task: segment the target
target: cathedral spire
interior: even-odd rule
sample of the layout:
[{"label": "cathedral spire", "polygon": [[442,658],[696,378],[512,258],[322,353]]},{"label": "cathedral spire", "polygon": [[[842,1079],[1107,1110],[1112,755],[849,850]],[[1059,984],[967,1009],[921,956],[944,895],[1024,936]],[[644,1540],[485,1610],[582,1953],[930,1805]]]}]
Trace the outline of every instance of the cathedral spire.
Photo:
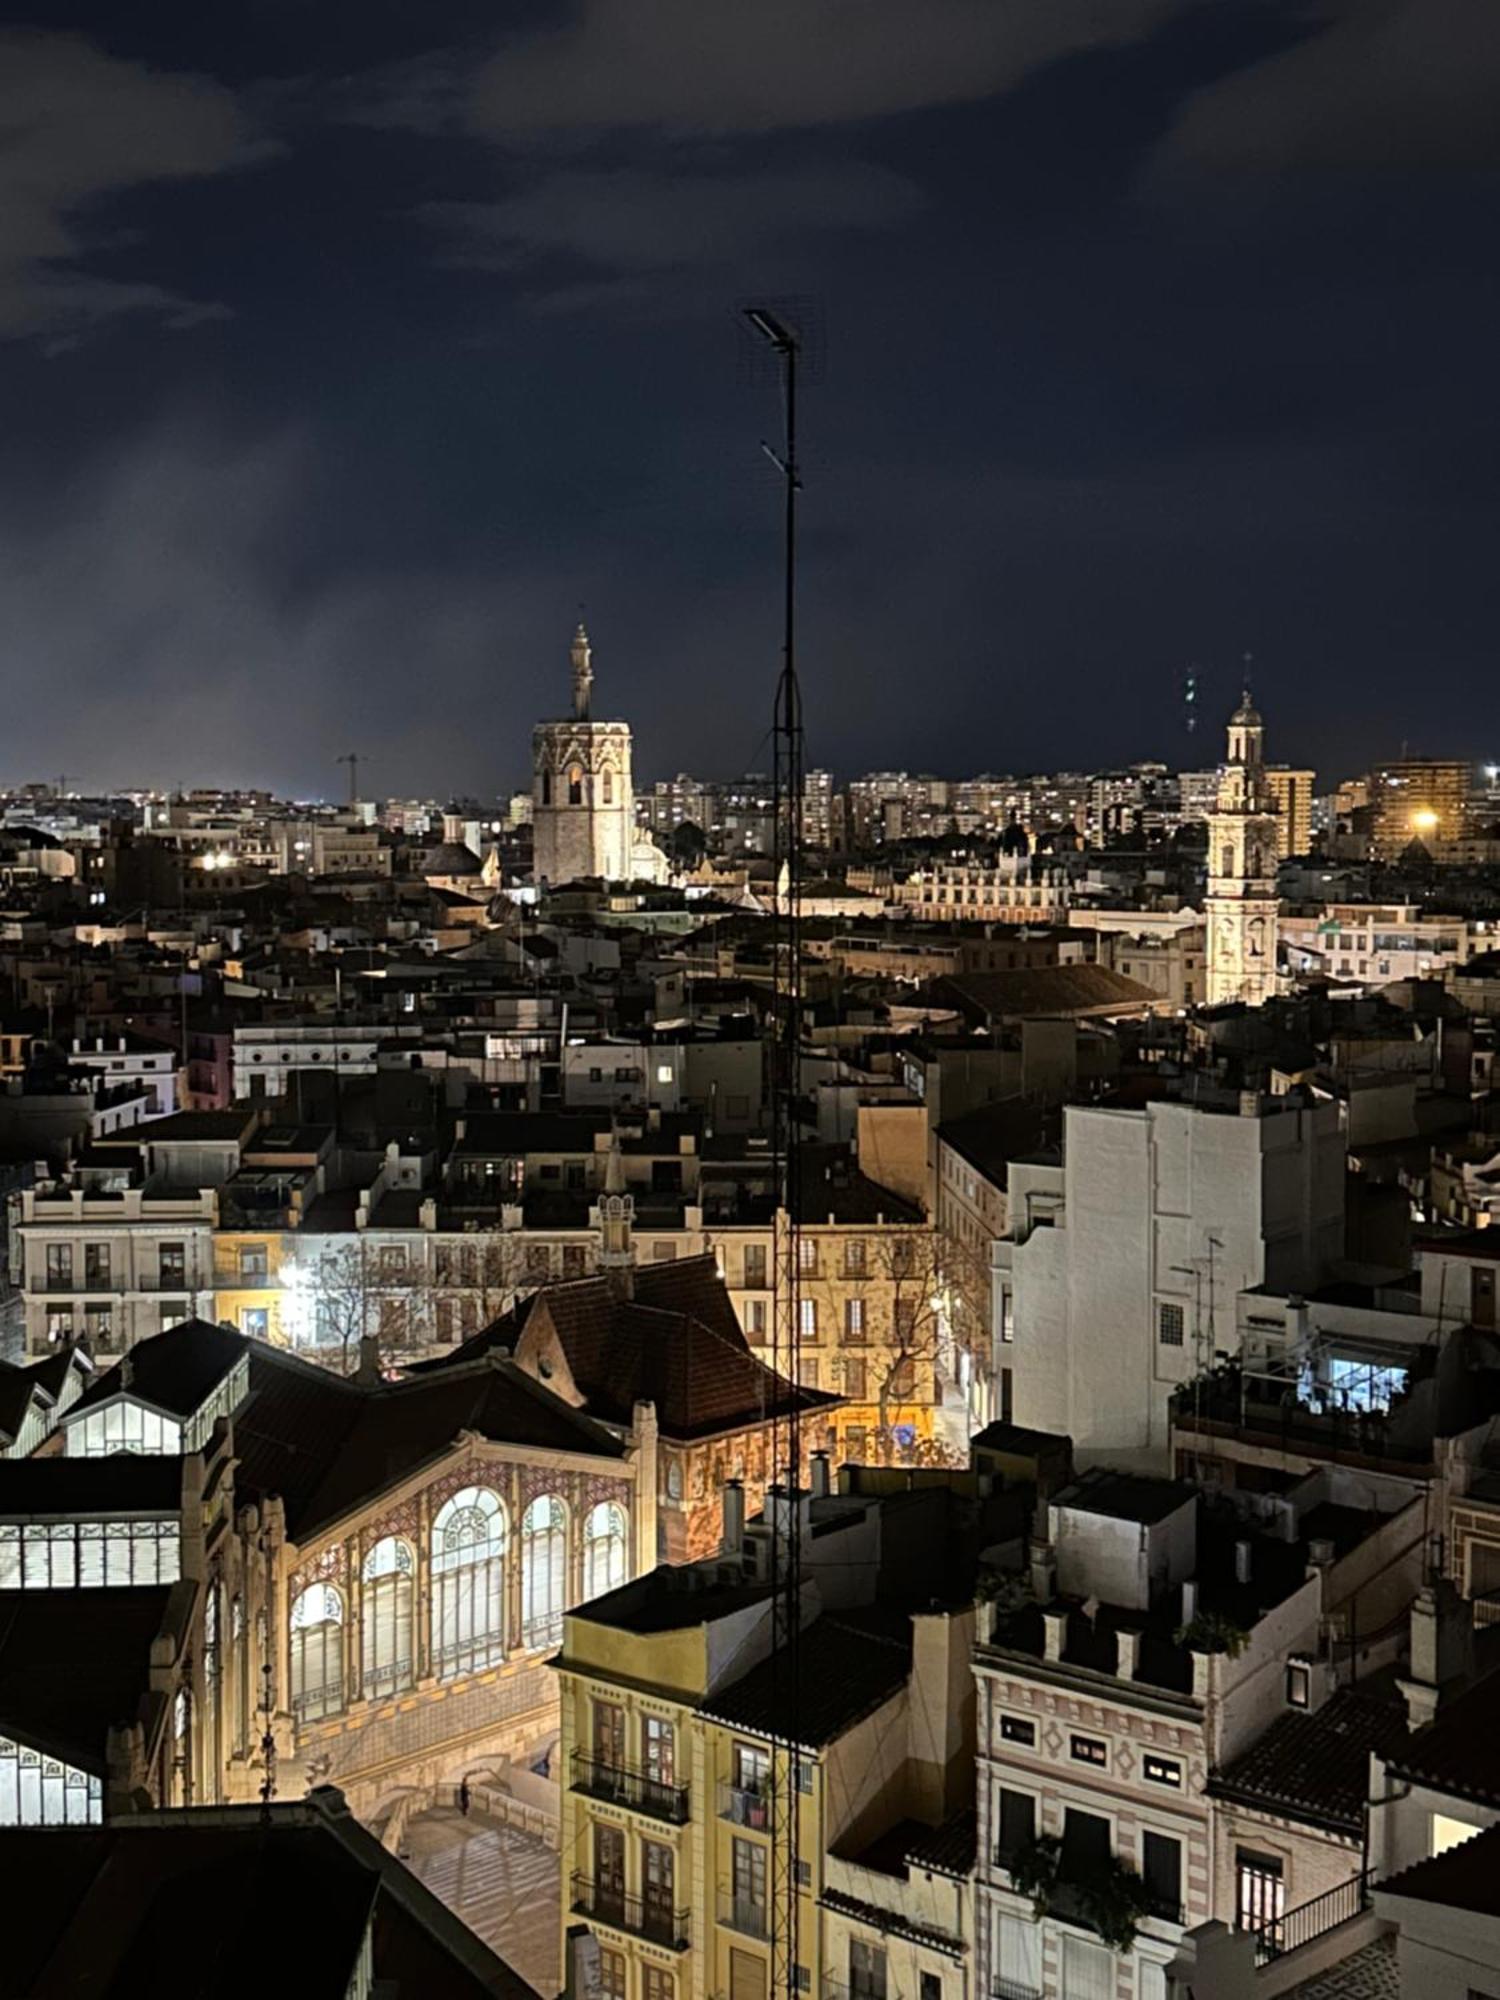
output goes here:
[{"label": "cathedral spire", "polygon": [[590,716],[592,682],[591,645],[584,625],[581,619],[576,628],[571,647],[574,711],[575,717],[580,720],[588,720]]}]

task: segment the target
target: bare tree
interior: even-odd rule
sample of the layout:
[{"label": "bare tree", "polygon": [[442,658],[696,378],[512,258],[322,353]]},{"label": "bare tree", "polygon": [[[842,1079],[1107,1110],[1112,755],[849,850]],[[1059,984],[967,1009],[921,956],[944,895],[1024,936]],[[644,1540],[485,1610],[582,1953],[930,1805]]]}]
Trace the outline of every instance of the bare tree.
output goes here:
[{"label": "bare tree", "polygon": [[381,1250],[398,1246],[372,1246],[361,1233],[346,1242],[324,1250],[317,1260],[312,1287],[319,1345],[337,1345],[340,1371],[350,1375],[360,1366],[364,1339],[374,1337],[381,1365],[393,1364],[425,1344],[430,1319],[431,1293],[421,1274],[410,1271],[409,1251],[387,1269]]},{"label": "bare tree", "polygon": [[543,1280],[527,1255],[528,1241],[520,1230],[489,1229],[464,1232],[461,1237],[436,1244],[434,1283],[437,1304],[457,1311],[459,1335],[465,1338],[491,1324],[537,1288]]},{"label": "bare tree", "polygon": [[336,1345],[339,1351],[339,1367],[348,1375],[358,1366],[361,1340],[370,1328],[370,1278],[367,1246],[363,1237],[359,1236],[334,1248],[325,1248],[316,1261],[311,1288],[314,1313],[314,1337],[318,1345]]},{"label": "bare tree", "polygon": [[857,1236],[829,1239],[828,1248],[841,1247],[840,1265],[804,1282],[804,1296],[817,1299],[820,1325],[827,1316],[829,1341],[844,1361],[863,1361],[872,1395],[849,1399],[874,1403],[877,1414],[875,1449],[880,1462],[931,1462],[942,1445],[918,1437],[902,1440],[902,1407],[938,1409],[941,1369],[951,1347],[951,1303],[934,1232],[928,1225],[914,1225],[896,1230],[885,1227]]}]

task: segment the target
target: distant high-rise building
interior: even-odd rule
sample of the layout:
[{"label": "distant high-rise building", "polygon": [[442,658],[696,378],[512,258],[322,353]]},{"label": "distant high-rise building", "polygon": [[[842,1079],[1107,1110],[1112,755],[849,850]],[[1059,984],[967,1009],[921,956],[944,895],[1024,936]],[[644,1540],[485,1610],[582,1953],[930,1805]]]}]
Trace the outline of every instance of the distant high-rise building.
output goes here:
[{"label": "distant high-rise building", "polygon": [[814,769],[804,773],[803,794],[803,832],[805,840],[812,846],[827,848],[831,844],[832,822],[833,774],[826,769]]},{"label": "distant high-rise building", "polygon": [[1280,859],[1306,855],[1311,848],[1313,787],[1316,773],[1312,770],[1278,765],[1266,767],[1265,778],[1277,812],[1277,852]]},{"label": "distant high-rise building", "polygon": [[1228,726],[1228,757],[1215,810],[1209,819],[1208,883],[1205,910],[1208,932],[1208,1001],[1212,1005],[1239,1000],[1258,1006],[1274,994],[1276,981],[1277,901],[1276,891],[1277,817],[1263,762],[1263,724],[1246,691]]},{"label": "distant high-rise building", "polygon": [[1208,770],[1183,771],[1177,774],[1181,819],[1184,824],[1196,823],[1207,819],[1216,807],[1221,775],[1220,770],[1216,767]]},{"label": "distant high-rise building", "polygon": [[1369,797],[1373,813],[1371,852],[1376,860],[1393,861],[1415,840],[1437,857],[1463,837],[1473,774],[1472,764],[1461,759],[1405,758],[1373,766],[1369,778]]}]

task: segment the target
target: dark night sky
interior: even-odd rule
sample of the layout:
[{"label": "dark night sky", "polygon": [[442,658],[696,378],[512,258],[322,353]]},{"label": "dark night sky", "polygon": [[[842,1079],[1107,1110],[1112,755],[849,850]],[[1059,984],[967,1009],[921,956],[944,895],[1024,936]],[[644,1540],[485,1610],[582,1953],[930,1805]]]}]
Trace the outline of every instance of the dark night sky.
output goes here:
[{"label": "dark night sky", "polygon": [[[530,722],[565,699],[568,634],[582,600],[596,644],[599,708],[633,720],[642,776],[762,765],[778,634],[778,480],[757,449],[778,409],[734,322],[746,298],[815,300],[826,361],[805,399],[805,667],[812,762],[973,772],[1164,758],[1212,763],[1248,649],[1274,755],[1340,775],[1395,749],[1500,755],[1496,587],[1500,492],[1500,4],[1485,0],[548,0],[243,0],[236,6],[37,0],[0,33],[0,595],[6,680],[0,783],[68,771],[81,785],[234,781],[338,795],[337,752],[362,751],[373,791],[501,790],[524,776]],[[1203,669],[1205,721],[1195,742],[1182,732],[1176,688],[1190,663]]]}]

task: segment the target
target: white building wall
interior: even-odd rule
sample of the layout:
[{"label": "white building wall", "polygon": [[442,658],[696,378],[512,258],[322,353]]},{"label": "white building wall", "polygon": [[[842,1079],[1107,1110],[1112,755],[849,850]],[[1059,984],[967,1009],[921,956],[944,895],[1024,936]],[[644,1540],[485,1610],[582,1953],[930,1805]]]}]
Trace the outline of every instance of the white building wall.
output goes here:
[{"label": "white building wall", "polygon": [[[1082,1453],[1139,1452],[1161,1462],[1168,1446],[1168,1400],[1173,1389],[1237,1346],[1236,1294],[1261,1282],[1307,1289],[1342,1246],[1343,1144],[1335,1106],[1302,1107],[1252,1116],[1163,1102],[1136,1110],[1070,1106],[1066,1112],[1062,1212],[1052,1226],[1027,1230],[1026,1203],[1018,1203],[1009,1277],[1013,1292],[1014,1415],[1019,1423],[1068,1432]],[[1181,1341],[1163,1340],[1164,1307],[1175,1308],[1165,1319]]]}]

